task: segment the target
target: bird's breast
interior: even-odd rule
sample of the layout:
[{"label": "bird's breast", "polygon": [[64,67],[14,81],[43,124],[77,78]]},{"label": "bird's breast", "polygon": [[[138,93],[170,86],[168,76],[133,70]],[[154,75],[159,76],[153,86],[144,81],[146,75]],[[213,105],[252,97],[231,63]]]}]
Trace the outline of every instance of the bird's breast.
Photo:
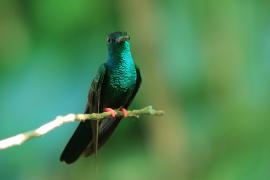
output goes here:
[{"label": "bird's breast", "polygon": [[127,99],[135,86],[136,82],[136,76],[137,78],[136,72],[135,65],[134,67],[134,71],[132,67],[122,67],[114,68],[113,70],[109,70],[105,78],[105,82],[103,90],[103,94],[104,102],[107,102],[103,105],[111,106],[109,107],[115,106],[113,107],[117,108],[123,104]]},{"label": "bird's breast", "polygon": [[134,86],[136,82],[136,72],[135,65],[131,65],[123,64],[122,65],[112,69],[109,73],[109,82],[112,88],[122,91],[127,91],[129,88]]}]

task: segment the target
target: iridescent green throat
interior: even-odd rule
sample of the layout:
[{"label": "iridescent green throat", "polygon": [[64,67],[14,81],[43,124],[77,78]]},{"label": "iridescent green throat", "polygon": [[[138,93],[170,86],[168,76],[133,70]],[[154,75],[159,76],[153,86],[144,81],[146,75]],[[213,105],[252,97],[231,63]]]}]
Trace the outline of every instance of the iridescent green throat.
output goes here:
[{"label": "iridescent green throat", "polygon": [[109,52],[108,63],[107,61],[108,66],[108,70],[110,74],[110,79],[109,79],[111,86],[115,88],[119,88],[123,90],[127,90],[129,87],[134,85],[136,81],[136,70],[134,62],[131,53],[130,49],[130,45],[128,41],[125,41],[125,42],[111,46],[108,47]]}]

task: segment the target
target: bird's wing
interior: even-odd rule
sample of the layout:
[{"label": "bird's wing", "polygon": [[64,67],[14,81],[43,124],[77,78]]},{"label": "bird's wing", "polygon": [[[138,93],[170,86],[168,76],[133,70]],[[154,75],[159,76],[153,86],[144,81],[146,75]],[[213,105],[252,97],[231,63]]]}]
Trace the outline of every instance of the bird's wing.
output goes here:
[{"label": "bird's wing", "polygon": [[[89,113],[93,113],[94,112],[99,113],[100,107],[101,87],[102,89],[103,82],[106,72],[106,66],[104,63],[99,70],[99,75],[97,79],[96,77],[92,84],[88,97],[88,101]],[[99,144],[98,140],[99,136],[99,126],[100,122],[98,121],[92,121],[91,123],[90,121],[92,128],[92,136],[93,136],[91,141],[93,142],[89,143],[88,141],[88,147],[84,150],[84,154],[88,154],[87,153],[89,146],[91,149],[93,148],[96,155],[97,157],[98,144]]]},{"label": "bird's wing", "polygon": [[105,64],[102,64],[99,69],[98,73],[92,82],[91,87],[89,91],[88,98],[88,102],[85,110],[85,114],[90,113],[99,113],[100,100],[101,90],[101,89],[103,82],[107,69]]},{"label": "bird's wing", "polygon": [[[92,124],[98,121],[96,121],[92,122],[88,121],[84,122],[81,122],[70,139],[62,153],[60,159],[60,161],[64,161],[67,163],[72,163],[78,159],[82,152],[86,149],[88,145],[92,140],[95,141],[98,128],[96,128],[97,124]],[[105,64],[104,64],[100,66],[98,73],[95,77],[91,85],[88,96],[88,100],[85,112],[87,114],[95,112],[99,113],[99,104],[100,98],[101,88],[105,74],[106,74],[106,68]]]}]

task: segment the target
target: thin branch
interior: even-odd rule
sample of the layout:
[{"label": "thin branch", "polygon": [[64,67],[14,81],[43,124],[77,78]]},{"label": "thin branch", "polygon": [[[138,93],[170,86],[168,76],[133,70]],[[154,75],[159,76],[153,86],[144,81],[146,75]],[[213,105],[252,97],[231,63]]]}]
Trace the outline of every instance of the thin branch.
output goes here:
[{"label": "thin branch", "polygon": [[[7,149],[7,148],[23,144],[25,142],[33,138],[39,137],[46,134],[51,131],[63,125],[64,124],[73,122],[78,121],[94,120],[99,121],[106,118],[111,116],[111,112],[103,112],[103,113],[81,114],[70,114],[63,116],[58,116],[53,120],[45,124],[34,130],[33,130],[16,135],[9,138],[4,139],[0,141],[0,150]],[[160,116],[164,114],[164,112],[162,111],[156,110],[151,107],[153,106],[148,106],[146,107],[141,109],[128,111],[128,113],[127,117],[134,117],[139,118],[139,116],[144,115],[155,115]],[[123,117],[123,113],[118,110],[114,110],[117,112],[116,117]]]}]

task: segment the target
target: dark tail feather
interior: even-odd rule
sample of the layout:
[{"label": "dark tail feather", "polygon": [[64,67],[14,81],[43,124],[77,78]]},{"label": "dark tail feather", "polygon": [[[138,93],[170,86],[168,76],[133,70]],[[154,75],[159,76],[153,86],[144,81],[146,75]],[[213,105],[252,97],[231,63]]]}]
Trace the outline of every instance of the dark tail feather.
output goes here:
[{"label": "dark tail feather", "polygon": [[86,148],[93,137],[92,132],[91,122],[81,122],[79,125],[71,138],[63,151],[60,158],[60,161],[64,161],[69,164],[75,162]]},{"label": "dark tail feather", "polygon": [[[99,131],[98,144],[98,149],[102,147],[102,145],[104,145],[109,138],[111,136],[115,129],[118,125],[122,118],[118,118],[114,119],[110,118],[111,119],[106,119],[100,124],[99,129],[100,127]],[[95,145],[93,142],[92,146],[85,151],[85,156],[89,156],[95,153]],[[103,123],[105,124],[102,124]]]}]

